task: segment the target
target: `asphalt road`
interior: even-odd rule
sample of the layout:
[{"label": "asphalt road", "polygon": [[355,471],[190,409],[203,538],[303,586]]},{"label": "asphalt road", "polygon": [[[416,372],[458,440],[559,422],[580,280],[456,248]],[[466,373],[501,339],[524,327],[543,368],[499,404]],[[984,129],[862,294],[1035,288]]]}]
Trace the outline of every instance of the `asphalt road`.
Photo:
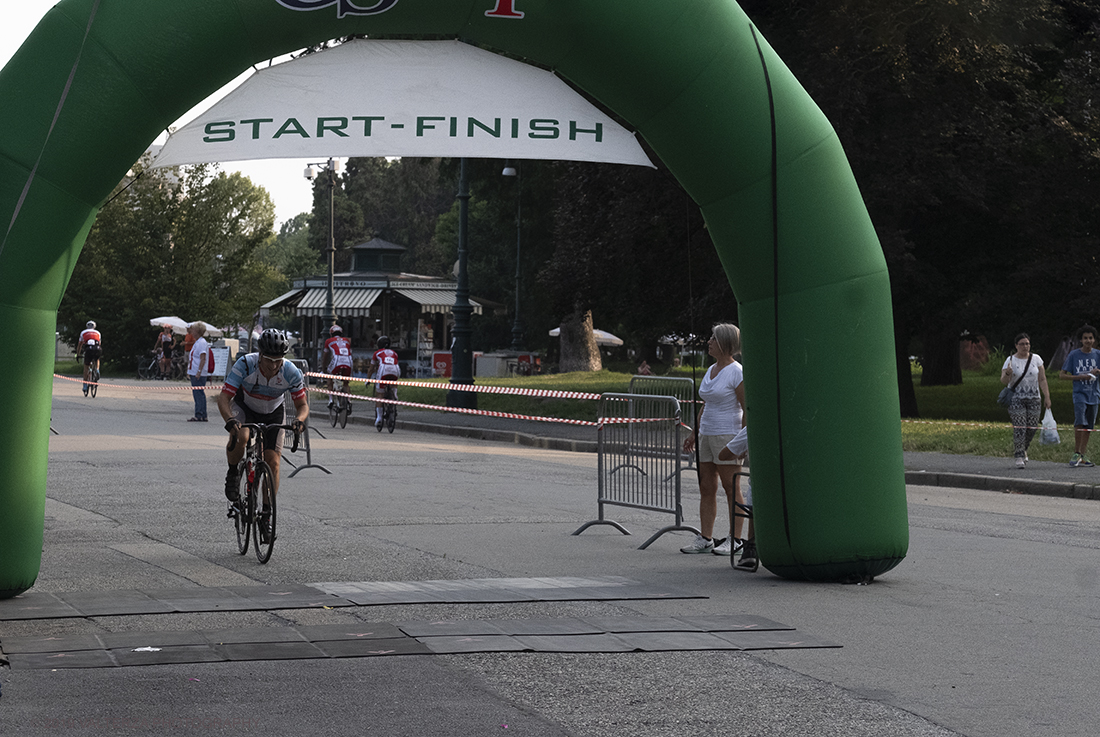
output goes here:
[{"label": "asphalt road", "polygon": [[[403,430],[392,435],[354,424],[313,439],[313,460],[333,472],[308,469],[284,481],[280,501],[280,539],[268,566],[236,553],[222,498],[224,432],[218,423],[187,423],[191,395],[152,383],[102,390],[95,401],[79,396],[79,385],[58,381],[55,388],[43,565],[34,593],[331,582],[613,575],[686,590],[708,598],[491,604],[427,604],[0,621],[0,649],[5,638],[71,634],[464,619],[757,614],[843,647],[744,652],[684,651],[649,653],[495,653],[40,670],[0,669],[0,725],[20,735],[145,734],[280,734],[479,735],[491,733],[534,735],[845,735],[1092,736],[1100,720],[1095,678],[1100,533],[1100,502],[938,486],[908,486],[912,545],[906,561],[868,586],[809,584],[731,570],[728,557],[681,555],[686,533],[666,535],[643,552],[636,545],[670,520],[662,515],[626,509],[613,515],[635,533],[631,537],[602,526],[573,537],[570,532],[596,515],[596,455]],[[697,497],[688,491],[684,508],[694,510]]]}]

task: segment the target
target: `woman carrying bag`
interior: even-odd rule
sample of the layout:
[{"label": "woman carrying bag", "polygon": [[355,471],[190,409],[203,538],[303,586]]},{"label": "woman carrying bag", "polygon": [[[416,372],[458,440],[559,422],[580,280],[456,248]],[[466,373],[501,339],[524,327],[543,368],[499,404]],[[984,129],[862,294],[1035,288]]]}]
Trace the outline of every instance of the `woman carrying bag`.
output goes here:
[{"label": "woman carrying bag", "polygon": [[1014,455],[1016,468],[1024,468],[1028,462],[1027,451],[1040,423],[1040,392],[1046,409],[1050,410],[1051,400],[1042,358],[1038,354],[1030,353],[1030,337],[1025,333],[1021,333],[1015,337],[1016,352],[1007,358],[1002,368],[1001,382],[1014,391],[1007,407],[1013,427]]}]

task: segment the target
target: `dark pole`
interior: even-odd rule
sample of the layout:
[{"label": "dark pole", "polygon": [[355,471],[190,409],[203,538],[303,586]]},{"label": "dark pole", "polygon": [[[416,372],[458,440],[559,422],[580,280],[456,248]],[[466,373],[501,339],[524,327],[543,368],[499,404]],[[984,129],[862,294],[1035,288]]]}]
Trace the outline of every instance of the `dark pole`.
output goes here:
[{"label": "dark pole", "polygon": [[523,331],[520,316],[521,272],[521,247],[522,225],[522,175],[519,161],[516,165],[517,193],[517,205],[516,226],[517,230],[516,243],[515,299],[515,310],[514,323],[512,329],[512,350],[518,353],[522,350],[523,338]]},{"label": "dark pole", "polygon": [[[471,316],[473,309],[469,301],[469,291],[467,265],[467,248],[469,187],[468,183],[467,160],[464,156],[460,161],[460,173],[458,198],[460,207],[459,214],[458,269],[456,296],[452,311],[454,318],[454,327],[452,333],[452,385],[470,385],[474,384],[471,345]],[[452,389],[447,393],[446,406],[477,409],[477,397],[475,392]]]},{"label": "dark pole", "polygon": [[327,335],[329,330],[336,322],[336,318],[334,306],[334,259],[335,249],[334,226],[334,200],[335,178],[335,164],[334,159],[330,158],[328,164],[330,203],[330,230],[327,250],[328,266],[328,280],[325,313],[322,319],[324,324],[323,335]]}]

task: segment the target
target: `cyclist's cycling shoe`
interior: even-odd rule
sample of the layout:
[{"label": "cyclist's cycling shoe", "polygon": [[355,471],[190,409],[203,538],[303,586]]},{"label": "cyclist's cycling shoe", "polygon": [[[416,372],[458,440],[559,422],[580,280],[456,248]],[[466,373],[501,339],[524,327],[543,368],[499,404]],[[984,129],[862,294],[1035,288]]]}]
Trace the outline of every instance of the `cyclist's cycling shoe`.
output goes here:
[{"label": "cyclist's cycling shoe", "polygon": [[227,502],[227,518],[233,519],[241,517],[242,513],[240,506],[239,500],[235,501],[231,501]]},{"label": "cyclist's cycling shoe", "polygon": [[239,493],[238,474],[236,468],[231,468],[227,470],[225,488],[225,497],[231,502],[236,502],[239,498]]}]

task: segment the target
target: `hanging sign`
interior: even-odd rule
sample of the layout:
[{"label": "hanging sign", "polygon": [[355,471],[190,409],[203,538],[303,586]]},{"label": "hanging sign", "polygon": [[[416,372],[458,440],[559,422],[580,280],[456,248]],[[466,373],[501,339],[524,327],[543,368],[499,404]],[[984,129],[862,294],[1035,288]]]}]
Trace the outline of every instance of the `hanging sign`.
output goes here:
[{"label": "hanging sign", "polygon": [[465,157],[590,161],[653,166],[634,136],[550,72],[455,41],[394,41],[361,39],[258,71],[198,118],[172,134],[154,162],[154,167],[251,159],[364,156]]}]

